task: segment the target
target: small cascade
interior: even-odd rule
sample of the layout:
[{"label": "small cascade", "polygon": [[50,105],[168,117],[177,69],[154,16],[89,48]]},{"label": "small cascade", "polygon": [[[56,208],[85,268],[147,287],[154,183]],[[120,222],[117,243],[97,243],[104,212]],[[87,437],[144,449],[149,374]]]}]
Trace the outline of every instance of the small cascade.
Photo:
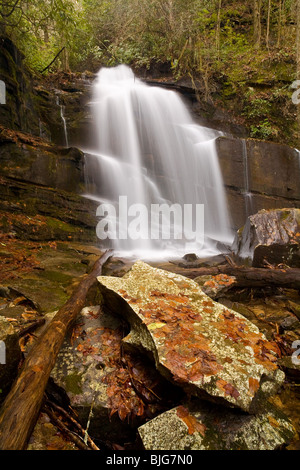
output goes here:
[{"label": "small cascade", "polygon": [[244,177],[244,189],[243,194],[245,202],[245,207],[246,219],[251,215],[254,213],[253,198],[253,196],[250,190],[249,177],[249,167],[248,158],[247,143],[245,139],[243,139],[242,142],[242,155],[243,159]]},{"label": "small cascade", "polygon": [[299,168],[300,170],[300,150],[296,148],[294,150],[296,151],[298,158]]},{"label": "small cascade", "polygon": [[69,147],[69,143],[68,136],[66,119],[64,114],[65,112],[65,106],[60,103],[59,96],[60,95],[56,94],[56,103],[60,108],[60,115],[63,123],[64,135],[64,143],[66,147]]},{"label": "small cascade", "polygon": [[[106,209],[112,205],[116,208],[107,218],[108,227],[118,225],[118,237],[108,237],[115,251],[152,259],[166,256],[174,258],[191,251],[201,257],[212,256],[220,253],[219,244],[231,245],[233,239],[224,188],[218,160],[215,142],[220,133],[198,125],[194,122],[181,98],[176,92],[146,85],[134,75],[129,67],[122,65],[114,68],[101,68],[94,83],[91,106],[94,118],[95,145],[88,149],[84,149],[85,155],[86,196],[95,200]],[[139,213],[139,220],[132,220],[132,215]],[[199,233],[202,229],[204,239],[199,241]],[[129,212],[124,213],[124,202]],[[168,212],[168,208],[172,208],[171,218]],[[156,212],[159,206],[160,214]]]}]

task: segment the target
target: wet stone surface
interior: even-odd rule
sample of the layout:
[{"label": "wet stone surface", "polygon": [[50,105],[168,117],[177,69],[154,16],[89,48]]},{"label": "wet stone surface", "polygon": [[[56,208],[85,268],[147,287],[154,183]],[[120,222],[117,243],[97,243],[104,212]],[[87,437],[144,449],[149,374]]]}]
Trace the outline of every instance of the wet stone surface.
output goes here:
[{"label": "wet stone surface", "polygon": [[285,415],[269,403],[266,406],[264,412],[256,416],[242,413],[237,410],[231,410],[198,401],[197,403],[181,405],[160,415],[139,428],[139,434],[146,450],[274,450],[290,441],[293,437],[295,432],[293,427]]},{"label": "wet stone surface", "polygon": [[104,312],[100,306],[91,306],[83,309],[72,330],[66,339],[61,349],[51,376],[57,385],[65,390],[70,400],[70,407],[76,411],[81,425],[85,428],[90,417],[89,433],[93,436],[104,441],[117,442],[134,439],[137,427],[175,404],[169,405],[169,397],[176,399],[176,391],[172,390],[172,386],[166,386],[151,364],[147,364],[147,360],[124,352],[122,346],[122,339],[127,328],[121,320],[110,312]]}]

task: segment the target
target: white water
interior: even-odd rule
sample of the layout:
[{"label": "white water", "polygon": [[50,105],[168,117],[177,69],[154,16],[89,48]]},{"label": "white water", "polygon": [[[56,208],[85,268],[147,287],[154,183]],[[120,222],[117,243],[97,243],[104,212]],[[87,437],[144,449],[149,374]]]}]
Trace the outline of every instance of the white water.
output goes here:
[{"label": "white water", "polygon": [[[95,122],[96,143],[94,148],[85,149],[86,158],[85,173],[88,196],[100,202],[108,201],[117,205],[120,196],[127,196],[129,206],[136,203],[145,205],[151,214],[151,204],[186,204],[204,204],[204,227],[205,237],[203,247],[195,240],[152,240],[150,236],[146,239],[136,240],[109,240],[117,253],[152,258],[177,257],[193,251],[201,258],[219,253],[217,242],[231,244],[233,237],[230,227],[226,199],[215,146],[215,139],[221,134],[195,124],[183,102],[177,93],[156,87],[147,86],[135,77],[129,67],[122,65],[115,68],[102,68],[98,74],[93,87],[93,99],[91,104]],[[166,229],[162,222],[161,231]]]},{"label": "white water", "polygon": [[69,147],[69,142],[67,128],[67,124],[66,119],[64,114],[65,110],[65,109],[64,105],[60,104],[59,96],[57,93],[56,98],[56,103],[60,108],[60,114],[63,124],[64,134],[64,138],[65,142],[64,143],[66,147]]},{"label": "white water", "polygon": [[249,178],[248,157],[247,144],[246,140],[242,140],[243,155],[244,177],[244,192],[243,192],[245,203],[245,205],[246,221],[248,217],[254,213],[253,204],[253,196],[250,190]]}]

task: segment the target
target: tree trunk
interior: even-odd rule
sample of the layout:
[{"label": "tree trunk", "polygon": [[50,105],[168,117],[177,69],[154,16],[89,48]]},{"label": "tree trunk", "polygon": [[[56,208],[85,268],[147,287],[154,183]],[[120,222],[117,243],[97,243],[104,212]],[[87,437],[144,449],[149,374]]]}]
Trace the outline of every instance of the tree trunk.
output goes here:
[{"label": "tree trunk", "polygon": [[220,58],[220,39],[221,21],[221,16],[222,0],[218,0],[218,8],[217,19],[216,38],[216,45],[217,57]]},{"label": "tree trunk", "polygon": [[278,23],[277,40],[277,47],[280,47],[281,41],[281,36],[282,18],[282,0],[279,0],[279,4],[278,19]]},{"label": "tree trunk", "polygon": [[300,290],[300,269],[297,268],[281,269],[253,268],[237,267],[227,265],[223,266],[222,265],[217,267],[197,268],[190,268],[175,267],[174,272],[181,274],[189,278],[193,279],[199,276],[205,276],[210,275],[215,276],[220,274],[224,274],[236,277],[236,283],[231,286],[234,287],[262,287],[269,286],[282,287]]},{"label": "tree trunk", "polygon": [[262,0],[254,0],[253,19],[253,29],[254,27],[253,35],[254,43],[255,47],[259,48],[261,43],[261,10]]},{"label": "tree trunk", "polygon": [[270,27],[270,20],[271,14],[272,0],[268,0],[268,5],[267,22],[266,40],[266,45],[269,50],[269,45]]},{"label": "tree trunk", "polygon": [[103,255],[95,264],[92,270],[79,284],[68,301],[61,307],[53,319],[32,348],[23,364],[21,371],[10,392],[6,398],[0,411],[0,450],[21,450],[26,448],[27,444],[37,420],[43,400],[45,390],[51,371],[55,364],[56,358],[65,337],[66,332],[84,306],[87,293],[92,286],[96,281],[97,276],[101,274],[103,265],[111,255],[111,251],[107,251]]}]

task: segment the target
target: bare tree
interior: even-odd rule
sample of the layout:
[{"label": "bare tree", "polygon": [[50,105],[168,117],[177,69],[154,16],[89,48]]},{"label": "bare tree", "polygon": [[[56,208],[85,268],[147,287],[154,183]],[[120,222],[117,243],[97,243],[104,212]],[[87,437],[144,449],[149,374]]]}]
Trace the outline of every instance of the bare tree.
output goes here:
[{"label": "bare tree", "polygon": [[253,37],[255,46],[259,48],[261,44],[261,16],[262,0],[253,0],[253,28],[254,26],[253,33]]},{"label": "bare tree", "polygon": [[220,39],[221,21],[221,16],[222,0],[217,0],[218,4],[217,22],[216,35],[216,45],[217,55],[219,58],[220,54]]},{"label": "bare tree", "polygon": [[270,29],[270,22],[272,6],[272,0],[268,0],[268,4],[267,19],[267,23],[266,40],[266,45],[268,49],[269,47]]}]

